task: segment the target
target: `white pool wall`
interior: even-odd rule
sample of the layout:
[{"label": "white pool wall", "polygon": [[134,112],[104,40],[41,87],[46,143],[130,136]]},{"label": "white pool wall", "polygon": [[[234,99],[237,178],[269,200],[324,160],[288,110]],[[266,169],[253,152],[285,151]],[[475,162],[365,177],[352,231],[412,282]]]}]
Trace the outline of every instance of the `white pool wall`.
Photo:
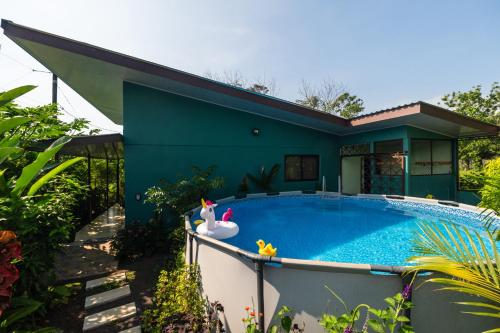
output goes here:
[{"label": "white pool wall", "polygon": [[[371,265],[338,263],[284,258],[280,258],[281,264],[264,265],[264,309],[266,327],[272,322],[276,313],[283,304],[296,310],[295,322],[301,326],[305,324],[307,333],[325,332],[317,321],[324,312],[342,314],[342,307],[326,290],[325,285],[329,286],[352,307],[364,302],[372,306],[385,307],[384,298],[392,296],[401,290],[403,286],[402,278],[397,274],[373,274]],[[199,235],[192,231],[189,218],[186,218],[186,228],[188,239],[186,250],[186,262],[191,260],[199,265],[201,271],[203,291],[210,301],[220,301],[225,309],[224,323],[228,332],[244,332],[241,318],[245,316],[244,306],[252,306],[252,299],[257,311],[257,276],[254,263],[244,254],[250,253],[229,244]],[[411,320],[416,332],[436,333],[449,332],[462,333],[479,332],[495,327],[496,320],[486,318],[476,317],[460,313],[461,308],[451,302],[469,299],[461,294],[447,292],[435,291],[436,285],[422,285],[412,293],[415,307],[411,312]],[[406,197],[402,197],[404,200],[438,205],[438,200]],[[390,200],[386,196],[374,195],[359,195],[359,197]],[[470,206],[459,208],[478,212],[483,210]],[[240,199],[232,197],[216,201],[222,203]],[[339,196],[336,192],[327,193],[317,192],[317,194]],[[297,192],[286,192],[279,195],[297,195]],[[266,194],[248,195],[248,198],[264,196]],[[188,234],[192,234],[192,254]],[[414,285],[421,285],[421,278]]]}]

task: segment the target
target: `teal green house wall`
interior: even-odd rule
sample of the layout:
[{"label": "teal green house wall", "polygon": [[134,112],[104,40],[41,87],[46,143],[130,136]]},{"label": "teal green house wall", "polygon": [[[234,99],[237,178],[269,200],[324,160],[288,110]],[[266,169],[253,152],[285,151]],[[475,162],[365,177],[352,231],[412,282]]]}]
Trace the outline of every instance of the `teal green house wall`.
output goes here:
[{"label": "teal green house wall", "polygon": [[[455,139],[446,136],[410,126],[400,126],[376,131],[366,132],[340,137],[339,142],[339,146],[354,144],[370,144],[370,152],[374,153],[374,146],[376,142],[394,140],[399,139],[403,139],[403,149],[406,153],[405,164],[405,195],[411,196],[422,197],[431,194],[436,198],[443,200],[457,200],[456,167],[457,156],[456,154],[457,144]],[[441,139],[452,140],[453,144],[453,167],[452,174],[448,175],[416,176],[411,175],[411,139]]]},{"label": "teal green house wall", "polygon": [[[174,181],[181,176],[190,176],[193,165],[204,169],[214,164],[217,168],[215,174],[224,177],[226,187],[214,193],[210,199],[217,199],[236,194],[242,179],[247,173],[257,173],[262,165],[268,169],[275,163],[280,164],[280,171],[273,184],[277,191],[310,190],[318,187],[324,175],[328,191],[337,191],[340,172],[340,147],[344,145],[368,143],[373,153],[375,142],[402,139],[405,153],[405,195],[422,197],[431,194],[438,199],[457,200],[456,175],[456,140],[439,134],[408,126],[402,126],[344,136],[338,136],[288,123],[204,102],[131,83],[124,82],[124,151],[126,184],[125,199],[128,223],[135,221],[145,222],[152,216],[152,207],[143,204],[145,191],[150,187],[159,184],[161,180]],[[451,175],[411,176],[411,139],[448,139],[454,141],[453,170]],[[289,154],[319,154],[319,181],[287,182],[284,176],[284,157]],[[255,136],[251,131],[255,128],[259,129],[259,135]],[[251,192],[259,192],[256,188],[251,188]]]},{"label": "teal green house wall", "polygon": [[[337,179],[339,172],[339,149],[337,136],[322,132],[180,96],[134,84],[124,82],[124,155],[126,187],[125,192],[125,203],[127,211],[127,222],[139,221],[144,222],[152,216],[152,209],[143,203],[144,193],[148,187],[159,184],[161,178],[172,181],[182,175],[190,176],[192,165],[205,168],[211,165],[217,165],[216,175],[224,176],[226,185],[224,189],[213,194],[213,199],[234,195],[245,173],[257,173],[261,165],[269,169],[275,162],[281,165],[280,171],[274,182],[274,187],[279,191],[313,189],[318,185],[318,181],[294,182],[285,182],[284,177],[284,157],[288,154],[317,154],[320,158],[320,181],[322,176],[326,177],[328,190],[337,191]],[[257,137],[252,134],[252,128],[258,128],[260,133]],[[136,201],[136,194],[141,194],[141,199]]]}]

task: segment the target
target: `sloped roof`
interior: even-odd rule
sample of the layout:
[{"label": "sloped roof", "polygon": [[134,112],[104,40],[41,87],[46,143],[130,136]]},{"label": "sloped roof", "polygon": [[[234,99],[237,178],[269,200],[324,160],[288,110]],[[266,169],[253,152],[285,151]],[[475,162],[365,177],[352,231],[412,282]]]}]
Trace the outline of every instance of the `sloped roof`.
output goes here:
[{"label": "sloped roof", "polygon": [[270,96],[264,95],[133,57],[88,44],[16,24],[7,20],[2,20],[1,25],[6,35],[22,48],[55,74],[96,108],[117,124],[122,124],[123,116],[123,82],[130,82],[246,112],[338,135],[346,135],[359,132],[403,125],[415,126],[454,137],[498,135],[498,126],[484,123],[423,102],[418,102],[361,116],[350,120]]}]

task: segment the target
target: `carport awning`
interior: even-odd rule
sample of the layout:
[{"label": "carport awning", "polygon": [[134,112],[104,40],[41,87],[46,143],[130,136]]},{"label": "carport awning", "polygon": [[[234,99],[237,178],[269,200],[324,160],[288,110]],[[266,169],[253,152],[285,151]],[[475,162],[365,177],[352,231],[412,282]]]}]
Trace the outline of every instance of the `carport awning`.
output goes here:
[{"label": "carport awning", "polygon": [[[117,133],[118,134],[110,134],[87,136],[83,136],[75,137],[60,150],[58,154],[64,155],[86,157],[101,159],[123,159],[123,138],[121,134]],[[41,151],[50,145],[55,140],[48,140],[44,141],[40,141],[32,147],[32,150],[37,151]]]}]

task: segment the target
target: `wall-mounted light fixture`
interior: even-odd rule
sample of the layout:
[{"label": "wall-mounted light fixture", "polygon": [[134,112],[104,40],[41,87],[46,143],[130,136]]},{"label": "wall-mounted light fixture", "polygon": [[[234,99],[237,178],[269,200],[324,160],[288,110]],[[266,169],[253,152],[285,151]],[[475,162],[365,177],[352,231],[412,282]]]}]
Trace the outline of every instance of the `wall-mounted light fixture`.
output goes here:
[{"label": "wall-mounted light fixture", "polygon": [[252,135],[257,136],[260,134],[260,129],[258,128],[253,128],[252,131]]},{"label": "wall-mounted light fixture", "polygon": [[142,197],[141,193],[136,193],[135,196],[136,201],[141,201],[141,197]]}]

